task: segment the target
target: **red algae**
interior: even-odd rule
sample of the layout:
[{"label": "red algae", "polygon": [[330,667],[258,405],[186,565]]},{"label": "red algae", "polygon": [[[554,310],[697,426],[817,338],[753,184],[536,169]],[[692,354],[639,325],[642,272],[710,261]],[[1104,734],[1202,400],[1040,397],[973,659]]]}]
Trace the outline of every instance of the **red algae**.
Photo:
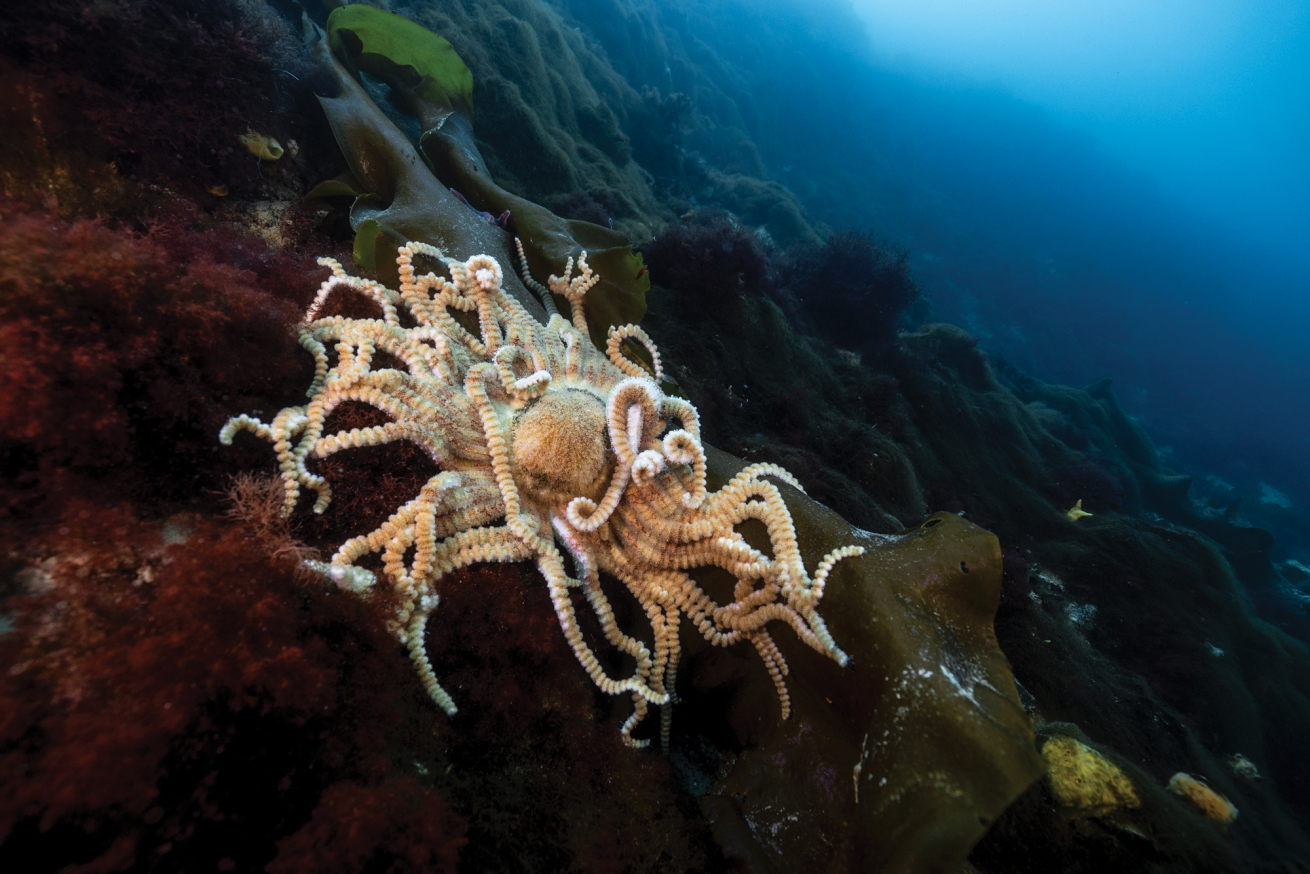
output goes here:
[{"label": "red algae", "polygon": [[289,394],[304,365],[292,331],[303,296],[312,292],[312,259],[289,252],[275,253],[230,231],[195,232],[177,223],[157,225],[143,237],[93,219],[66,220],[16,203],[0,201],[0,346],[7,378],[0,394],[0,451],[6,474],[0,490],[0,512],[17,519],[50,519],[70,494],[184,499],[221,486],[225,472],[213,472],[216,434],[230,403],[243,401],[256,406],[271,393]]},{"label": "red algae", "polygon": [[[313,545],[332,545],[415,494],[431,463],[405,443],[322,464],[337,499],[324,516],[284,520],[260,477],[229,475],[267,461],[256,440],[217,452],[217,432],[233,406],[264,409],[300,398],[312,364],[295,342],[294,326],[323,272],[308,258],[222,227],[199,231],[173,216],[138,234],[97,219],[62,220],[51,211],[0,201],[0,321],[11,333],[6,362],[15,378],[0,395],[0,449],[11,473],[0,491],[10,527],[28,532],[9,569],[26,566],[4,608],[16,627],[0,640],[0,656],[16,669],[0,677],[0,770],[23,777],[0,785],[0,857],[46,857],[53,867],[87,871],[219,863],[220,870],[332,870],[327,863],[409,870],[452,870],[457,855],[500,865],[503,830],[471,824],[516,822],[540,844],[530,851],[540,867],[641,868],[659,856],[688,871],[714,858],[706,828],[680,809],[670,767],[659,757],[635,756],[614,742],[628,703],[599,694],[576,667],[538,574],[531,566],[483,566],[451,576],[430,631],[431,649],[462,708],[453,722],[434,712],[385,622],[392,603],[343,594],[303,567]],[[650,816],[668,826],[651,855]],[[363,422],[370,412],[347,406],[333,416]],[[550,798],[552,827],[541,828],[542,798]],[[584,632],[601,636],[584,609]]]},{"label": "red algae", "polygon": [[[275,17],[249,14],[242,4],[179,0],[85,3],[78,0],[57,0],[40,4],[7,4],[0,18],[1,112],[4,116],[8,152],[6,190],[52,191],[67,203],[88,206],[113,200],[125,181],[161,184],[188,197],[206,198],[207,189],[223,185],[235,192],[260,190],[265,183],[257,163],[237,141],[250,127],[280,137],[278,75],[289,32]],[[89,174],[100,184],[93,187],[79,184]],[[295,85],[294,76],[283,76],[282,83]]]},{"label": "red algae", "polygon": [[[668,756],[630,750],[615,741],[630,706],[627,696],[605,696],[580,669],[559,628],[544,582],[532,565],[475,565],[452,573],[442,580],[440,605],[429,624],[427,651],[460,709],[453,719],[436,723],[442,759],[450,764],[441,790],[469,821],[469,842],[460,859],[465,870],[697,871],[722,869],[723,859],[712,846],[707,827],[687,806]],[[635,634],[645,618],[630,600],[616,595],[619,583],[603,577],[620,624]],[[602,632],[580,601],[577,616],[587,639],[600,639]],[[597,653],[608,672],[632,669],[625,656]],[[507,847],[504,835],[531,835],[530,840]],[[645,726],[650,735],[658,735],[658,719]]]},{"label": "red algae", "polygon": [[[107,510],[74,500],[54,533],[28,546],[30,569],[21,576],[27,591],[6,601],[17,627],[0,642],[0,655],[13,667],[0,678],[0,769],[24,779],[4,782],[0,795],[0,843],[15,854],[21,849],[94,865],[86,870],[119,870],[150,852],[172,852],[176,859],[203,858],[218,844],[233,843],[243,870],[272,858],[275,841],[298,829],[337,780],[385,786],[391,766],[386,744],[401,720],[395,684],[410,681],[408,666],[371,606],[300,580],[297,554],[274,555],[259,527],[182,515],[160,525],[139,521],[125,508]],[[452,859],[463,828],[447,810],[419,839]],[[401,786],[380,791],[396,809],[446,810],[430,791]],[[394,835],[377,834],[383,850],[394,846]],[[366,834],[352,852],[366,853]]]},{"label": "red algae", "polygon": [[464,824],[430,788],[425,788],[411,775],[370,787],[343,780],[326,790],[309,823],[291,836],[279,842],[277,858],[264,869],[271,874],[297,874],[311,871],[320,874],[349,874],[365,870],[384,870],[393,874],[444,874],[455,871],[458,851],[466,842]]}]

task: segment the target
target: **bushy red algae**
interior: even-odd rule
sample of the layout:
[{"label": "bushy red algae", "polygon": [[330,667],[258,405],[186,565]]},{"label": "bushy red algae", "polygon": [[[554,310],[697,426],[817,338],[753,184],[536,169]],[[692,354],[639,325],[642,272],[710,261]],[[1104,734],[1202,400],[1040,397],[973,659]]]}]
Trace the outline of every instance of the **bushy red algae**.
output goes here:
[{"label": "bushy red algae", "polygon": [[[275,556],[257,527],[184,516],[160,525],[137,520],[126,508],[105,509],[83,502],[69,502],[59,528],[28,546],[25,591],[5,602],[17,625],[0,643],[8,670],[0,679],[0,768],[23,779],[5,781],[0,797],[0,841],[8,852],[28,851],[109,871],[156,853],[172,853],[175,860],[232,855],[246,871],[272,858],[274,842],[301,827],[336,780],[361,784],[394,807],[442,813],[413,840],[438,853],[437,830],[456,848],[463,828],[432,793],[394,783],[386,745],[402,714],[386,678],[409,679],[405,664],[375,612],[355,600],[299,581],[296,554]],[[367,857],[376,838],[380,851],[407,853],[394,832],[367,833],[349,838],[350,852]]]},{"label": "bushy red algae", "polygon": [[[436,729],[448,769],[442,791],[469,820],[469,843],[461,858],[466,870],[704,871],[721,869],[723,861],[712,846],[708,830],[678,787],[668,756],[635,753],[615,741],[626,714],[623,700],[600,693],[581,670],[561,633],[547,591],[534,567],[519,565],[478,565],[453,572],[442,581],[441,603],[428,628],[428,652],[460,709],[453,719],[438,718]],[[614,597],[617,621],[629,628],[645,619],[626,598]],[[585,636],[594,640],[603,633],[588,610],[577,610]],[[600,651],[608,671],[630,669],[625,656]],[[506,834],[524,834],[524,841],[509,846]],[[606,588],[620,584],[605,578]]]},{"label": "bushy red algae", "polygon": [[[237,141],[250,128],[286,138],[279,120],[279,90],[296,84],[296,78],[277,72],[289,33],[280,20],[245,4],[199,0],[124,0],[89,4],[75,0],[54,0],[39,4],[9,3],[0,14],[0,94],[5,126],[7,192],[52,192],[69,205],[94,208],[111,200],[123,180],[165,185],[186,196],[210,200],[206,190],[222,185],[234,193],[259,191],[265,184],[258,161]],[[82,184],[89,175],[98,185]]]},{"label": "bushy red algae", "polygon": [[921,296],[909,268],[908,252],[896,252],[878,243],[866,232],[838,229],[821,246],[816,243],[798,244],[780,260],[780,284],[799,299],[805,320],[817,334],[848,350],[877,355],[894,346],[897,331],[907,310]]},{"label": "bushy red algae", "polygon": [[368,870],[384,870],[393,874],[453,874],[459,850],[467,842],[463,835],[465,827],[433,790],[422,786],[414,776],[404,776],[372,787],[345,780],[326,789],[308,824],[278,844],[278,856],[264,869],[271,874],[298,874],[311,871],[320,874],[348,874]]},{"label": "bushy red algae", "polygon": [[12,518],[27,519],[57,514],[63,501],[75,494],[119,497],[126,493],[184,500],[222,486],[222,479],[211,474],[216,434],[230,403],[240,400],[257,407],[264,397],[295,392],[294,379],[303,364],[292,330],[302,297],[311,293],[312,259],[292,252],[272,252],[259,242],[229,230],[191,231],[178,221],[160,223],[141,236],[93,219],[68,220],[12,202],[0,202],[0,345],[6,379],[0,393],[0,452],[6,471],[0,491],[0,509]]},{"label": "bushy red algae", "polygon": [[[428,637],[434,657],[451,666],[462,708],[453,723],[430,714],[402,654],[356,599],[327,594],[294,563],[300,547],[241,522],[172,515],[180,504],[210,514],[228,471],[256,467],[266,456],[255,443],[216,453],[212,433],[232,406],[280,405],[299,396],[307,363],[288,329],[320,275],[305,256],[266,251],[240,235],[194,231],[175,218],[143,235],[0,204],[0,302],[9,380],[0,398],[1,499],[9,519],[26,523],[9,562],[28,594],[5,602],[17,629],[0,640],[0,657],[22,670],[0,677],[0,856],[75,865],[78,871],[216,863],[220,871],[318,865],[448,869],[465,834],[464,869],[592,870],[725,868],[671,781],[679,766],[652,756],[632,757],[611,743],[620,715],[610,700],[590,689],[563,641],[531,567],[477,567],[452,576]],[[1252,620],[1222,555],[1187,531],[1132,513],[1147,505],[1197,528],[1183,490],[1156,494],[1172,480],[1134,456],[1105,386],[1085,392],[1020,380],[1002,389],[975,343],[956,329],[931,328],[863,358],[833,351],[789,327],[776,308],[790,301],[746,292],[750,306],[732,312],[734,329],[712,337],[698,309],[657,303],[654,321],[686,341],[669,347],[711,436],[753,460],[780,460],[849,518],[880,531],[948,506],[1002,536],[1005,595],[997,636],[1045,716],[1079,722],[1162,782],[1175,768],[1210,773],[1214,758],[1247,749],[1270,777],[1261,787],[1222,784],[1243,808],[1241,824],[1225,836],[1188,810],[1173,818],[1156,802],[1149,846],[1128,833],[1052,828],[1040,809],[1051,805],[1034,789],[997,826],[970,860],[982,871],[1119,868],[1148,858],[1177,870],[1231,870],[1305,858],[1306,765],[1295,755],[1306,725],[1304,649]],[[55,190],[63,215],[103,209],[105,181],[132,189],[139,204],[174,195],[160,185],[212,206],[203,188],[216,181],[247,197],[261,188],[260,167],[249,154],[223,158],[224,141],[267,118],[270,84],[291,82],[266,63],[269,45],[233,21],[238,5],[128,1],[14,6],[1,14],[0,138],[8,182],[30,176],[28,193]],[[503,153],[488,155],[496,172],[515,161],[523,183],[543,192],[576,188],[578,160],[556,174],[536,160],[560,128],[537,123],[519,83],[543,82],[541,53],[492,48],[508,33],[518,47],[555,33],[583,57],[573,30],[492,4],[492,12],[430,11],[457,17],[479,73],[490,66],[479,130]],[[341,512],[297,528],[319,544],[395,505],[424,476],[407,447],[325,466]],[[650,197],[594,195],[577,216],[606,224]],[[242,73],[233,64],[261,72],[256,88],[214,126],[190,124],[223,104]],[[1077,528],[1066,524],[1061,485],[1098,514]],[[31,151],[10,123],[41,121],[48,152]],[[703,724],[721,716],[720,686],[704,695]],[[145,212],[122,204],[112,213],[145,227]],[[108,89],[107,99],[75,106],[90,85]],[[615,104],[623,124],[641,130],[636,111]],[[130,80],[96,80],[96,64]],[[841,342],[836,323],[810,329]],[[505,846],[505,835],[526,836],[525,846]]]},{"label": "bushy red algae", "polygon": [[[432,711],[380,617],[391,605],[331,593],[299,563],[308,552],[284,519],[270,515],[255,478],[238,484],[236,506],[227,512],[215,494],[229,471],[265,460],[252,440],[251,457],[213,452],[226,407],[244,397],[252,408],[295,399],[309,373],[292,326],[320,271],[294,252],[274,252],[229,230],[194,231],[172,220],[141,236],[93,219],[63,221],[53,214],[8,202],[0,228],[0,275],[5,323],[28,339],[8,348],[20,380],[0,404],[14,476],[4,491],[10,518],[33,532],[23,551],[10,556],[10,572],[25,566],[18,592],[4,603],[18,624],[0,645],[17,671],[0,678],[0,757],[6,772],[25,775],[0,791],[0,857],[39,853],[55,862],[111,871],[156,858],[220,860],[230,870],[258,869],[276,856],[285,869],[331,854],[372,864],[449,869],[466,829],[441,798],[451,797],[465,816],[519,821],[533,836],[540,871],[572,863],[597,870],[648,866],[661,856],[687,871],[713,865],[708,830],[681,810],[666,761],[625,759],[612,739],[623,717],[581,677],[532,568],[476,567],[451,583],[431,632],[434,655],[448,661],[464,710],[453,726]],[[404,444],[323,467],[340,505],[293,531],[318,543],[339,543],[344,531],[409,497],[426,461]],[[393,829],[376,816],[343,812],[347,797],[367,799],[399,819]],[[497,856],[503,832],[483,828],[476,858]],[[609,798],[603,829],[581,822],[579,810],[594,817],[593,796]],[[553,797],[559,826],[539,831],[542,797]],[[650,857],[649,817],[670,826]],[[153,522],[183,500],[202,511]],[[551,692],[554,676],[579,682]]]},{"label": "bushy red algae", "polygon": [[642,249],[646,260],[658,281],[676,294],[680,305],[730,323],[743,318],[742,296],[747,294],[762,295],[771,285],[771,269],[768,257],[754,231],[743,226],[723,211],[703,210],[684,222],[670,224]]}]

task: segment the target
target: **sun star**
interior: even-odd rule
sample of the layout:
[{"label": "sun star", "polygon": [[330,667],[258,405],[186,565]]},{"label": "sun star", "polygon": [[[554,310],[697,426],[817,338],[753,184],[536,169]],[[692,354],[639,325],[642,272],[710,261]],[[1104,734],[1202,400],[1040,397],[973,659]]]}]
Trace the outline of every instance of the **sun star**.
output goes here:
[{"label": "sun star", "polygon": [[[307,313],[299,341],[317,362],[308,404],[284,409],[268,424],[243,414],[228,421],[219,438],[227,445],[241,429],[273,442],[286,492],[284,511],[293,513],[303,486],[316,492],[315,513],[330,506],[331,488],[307,463],[345,449],[407,440],[422,448],[442,470],[375,531],[347,540],[322,570],[344,587],[364,594],[378,585],[376,574],[355,564],[367,555],[380,554],[382,575],[401,602],[392,624],[434,701],[453,716],[457,706],[438,681],[425,650],[426,623],[438,603],[440,580],[455,569],[479,562],[534,560],[544,578],[564,636],[595,684],[609,694],[631,693],[636,708],[621,730],[626,744],[645,746],[631,735],[651,704],[662,706],[661,741],[667,748],[683,617],[717,647],[748,640],[759,651],[779,693],[783,720],[790,714],[786,664],[767,626],[785,622],[806,644],[843,665],[847,662],[816,611],[834,563],[864,551],[854,545],[832,551],[808,574],[800,557],[793,520],[772,477],[800,488],[788,472],[770,463],[749,465],[718,491],[706,492],[705,455],[695,406],[663,393],[659,353],[639,326],[611,327],[606,351],[590,342],[583,298],[596,281],[583,254],[546,288],[531,279],[520,246],[525,282],[541,296],[551,318],[543,325],[501,288],[501,266],[486,254],[460,262],[423,243],[410,242],[398,249],[399,293],[371,280],[348,276],[332,258],[318,261],[332,270]],[[572,589],[578,589],[610,644],[633,658],[636,670],[628,677],[609,677],[584,639],[576,617]],[[620,629],[600,583],[602,572],[620,580],[642,607],[652,628],[653,647]],[[333,409],[346,402],[365,402],[391,417],[387,424],[324,435],[324,422]],[[324,303],[335,289],[351,289],[376,301],[381,319],[318,318]],[[732,602],[718,605],[687,572],[712,565],[736,576]],[[763,522],[770,540],[768,554],[750,546],[736,527],[750,518]],[[445,265],[451,277],[416,275],[413,262],[419,255]],[[622,353],[628,341],[643,344],[653,361],[650,371]],[[557,314],[551,292],[569,301],[571,321]],[[477,316],[477,334],[463,327],[451,311]],[[385,352],[404,367],[373,367],[376,353]]]}]

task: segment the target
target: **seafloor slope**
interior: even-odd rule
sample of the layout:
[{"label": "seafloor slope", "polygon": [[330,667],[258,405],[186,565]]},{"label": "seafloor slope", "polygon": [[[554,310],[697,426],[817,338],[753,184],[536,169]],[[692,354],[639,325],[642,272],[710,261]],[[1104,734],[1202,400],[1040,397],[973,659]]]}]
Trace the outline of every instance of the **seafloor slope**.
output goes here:
[{"label": "seafloor slope", "polygon": [[[661,348],[668,371],[699,412],[707,441],[746,460],[782,463],[815,498],[868,532],[891,534],[951,512],[999,537],[1003,579],[994,630],[1050,768],[993,823],[913,822],[850,838],[849,770],[825,771],[831,750],[853,743],[817,685],[793,682],[795,714],[779,729],[773,686],[759,661],[688,640],[671,752],[627,749],[617,741],[629,704],[596,691],[566,645],[537,572],[529,565],[475,565],[444,579],[427,651],[461,708],[453,721],[436,712],[386,624],[388,603],[360,601],[305,570],[302,560],[380,524],[434,473],[429,459],[403,442],[335,456],[317,467],[335,490],[330,513],[284,518],[267,448],[252,440],[221,448],[216,435],[228,416],[300,403],[314,371],[293,330],[324,274],[317,255],[350,262],[353,233],[343,212],[303,195],[348,167],[316,98],[336,87],[302,42],[290,4],[66,0],[0,12],[0,319],[6,376],[0,396],[4,562],[0,689],[0,861],[29,870],[496,871],[787,871],[823,863],[829,841],[894,855],[912,833],[982,834],[965,871],[1303,871],[1310,854],[1310,657],[1295,613],[1284,631],[1258,618],[1252,604],[1270,600],[1269,535],[1192,503],[1183,473],[1169,469],[1105,383],[1084,389],[1050,385],[990,361],[958,327],[913,324],[916,292],[903,260],[855,232],[818,236],[793,195],[752,162],[748,120],[735,126],[713,53],[675,45],[634,18],[631,54],[614,61],[547,3],[394,4],[449,38],[472,71],[476,146],[499,185],[568,217],[619,228],[644,247],[652,278],[643,325]],[[975,754],[951,732],[952,710],[884,754],[904,770],[945,768],[943,783],[992,773],[994,751]],[[635,89],[646,43],[702,77],[692,96]],[[1222,822],[1166,787],[1178,772],[1196,775],[1241,812]],[[690,159],[682,138],[717,143],[718,153]],[[277,138],[282,155],[247,148],[250,133]],[[639,628],[642,616],[615,597],[620,624]],[[799,679],[817,675],[796,655]],[[917,871],[943,863],[920,853]]]}]

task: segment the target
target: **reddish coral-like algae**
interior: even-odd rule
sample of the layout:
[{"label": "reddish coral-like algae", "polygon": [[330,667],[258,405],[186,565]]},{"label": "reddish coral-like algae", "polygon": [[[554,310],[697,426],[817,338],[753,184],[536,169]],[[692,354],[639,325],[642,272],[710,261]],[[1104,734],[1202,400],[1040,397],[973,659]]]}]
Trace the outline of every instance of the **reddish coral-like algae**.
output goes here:
[{"label": "reddish coral-like algae", "polygon": [[0,393],[0,452],[8,467],[0,489],[0,509],[20,519],[58,515],[60,504],[71,494],[185,499],[223,485],[211,472],[215,452],[212,435],[223,419],[224,396],[255,403],[280,386],[276,373],[295,373],[300,361],[290,329],[298,308],[290,303],[304,283],[291,281],[306,270],[305,259],[291,252],[274,252],[231,231],[192,232],[177,220],[155,224],[147,235],[137,235],[88,218],[66,223],[52,214],[0,200],[0,342],[6,379]]},{"label": "reddish coral-like algae", "polygon": [[[405,677],[404,662],[377,618],[354,602],[297,578],[299,551],[276,548],[280,534],[265,527],[178,516],[161,525],[136,519],[127,511],[72,501],[54,535],[28,545],[31,567],[20,576],[27,593],[8,599],[17,624],[0,646],[8,670],[0,682],[0,768],[23,775],[0,790],[0,842],[15,855],[24,850],[107,871],[153,854],[172,854],[176,862],[225,856],[242,869],[256,869],[273,857],[276,840],[296,831],[320,805],[330,817],[332,784],[341,779],[380,799],[378,808],[419,809],[429,824],[416,840],[440,859],[455,853],[463,827],[431,792],[396,783],[385,749],[400,716],[389,677]],[[364,859],[374,838],[377,853],[408,854],[393,833],[366,831],[350,841],[350,852]],[[430,841],[434,829],[448,840]]]},{"label": "reddish coral-like algae", "polygon": [[385,870],[394,874],[444,874],[455,871],[459,848],[466,843],[463,824],[430,788],[423,788],[413,776],[405,776],[373,787],[345,781],[333,785],[325,792],[309,823],[290,837],[279,842],[277,858],[265,869],[271,874],[297,874],[311,870],[320,874],[347,874],[367,870]]}]

